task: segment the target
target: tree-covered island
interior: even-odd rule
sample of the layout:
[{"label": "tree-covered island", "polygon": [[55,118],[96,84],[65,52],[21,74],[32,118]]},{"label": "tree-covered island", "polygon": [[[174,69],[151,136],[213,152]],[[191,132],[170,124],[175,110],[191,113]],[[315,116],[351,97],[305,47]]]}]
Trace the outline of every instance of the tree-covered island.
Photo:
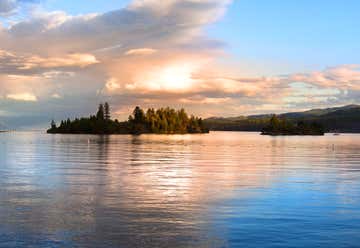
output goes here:
[{"label": "tree-covered island", "polygon": [[116,119],[112,121],[110,113],[110,107],[108,103],[100,104],[97,113],[87,118],[77,118],[73,120],[68,119],[61,122],[59,126],[56,125],[55,121],[52,120],[51,127],[46,133],[55,134],[137,134],[145,134],[149,133],[160,134],[183,134],[208,133],[209,131],[204,125],[202,119],[194,116],[188,116],[184,109],[176,110],[168,107],[157,109],[150,108],[145,112],[139,107],[135,108],[132,115],[130,115],[127,121],[120,122]]},{"label": "tree-covered island", "polygon": [[275,115],[273,115],[270,120],[268,125],[267,126],[263,128],[261,134],[264,135],[274,135],[272,136],[279,135],[317,135],[321,136],[324,135],[325,131],[323,126],[315,122],[309,123],[303,121],[299,121],[295,124],[286,120],[287,119],[281,119],[279,118]]}]

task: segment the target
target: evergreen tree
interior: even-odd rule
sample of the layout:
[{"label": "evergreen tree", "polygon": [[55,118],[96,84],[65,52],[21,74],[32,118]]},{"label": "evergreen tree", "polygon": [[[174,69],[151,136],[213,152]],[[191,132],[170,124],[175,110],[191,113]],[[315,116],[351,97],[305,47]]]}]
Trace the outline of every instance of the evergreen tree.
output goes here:
[{"label": "evergreen tree", "polygon": [[273,115],[270,120],[270,125],[273,130],[277,130],[279,128],[280,124],[280,122],[277,116],[275,115]]},{"label": "evergreen tree", "polygon": [[109,102],[105,102],[104,107],[105,116],[105,120],[107,120],[107,121],[111,119],[110,111],[110,107],[108,103]]},{"label": "evergreen tree", "polygon": [[145,121],[145,116],[144,112],[141,108],[137,106],[134,110],[133,113],[134,117],[134,121],[138,123],[141,123]]},{"label": "evergreen tree", "polygon": [[53,120],[52,119],[51,125],[51,129],[54,130],[57,128],[56,125],[55,121]]},{"label": "evergreen tree", "polygon": [[104,106],[103,104],[99,104],[98,111],[96,115],[97,119],[100,120],[104,120],[105,116],[104,115]]}]

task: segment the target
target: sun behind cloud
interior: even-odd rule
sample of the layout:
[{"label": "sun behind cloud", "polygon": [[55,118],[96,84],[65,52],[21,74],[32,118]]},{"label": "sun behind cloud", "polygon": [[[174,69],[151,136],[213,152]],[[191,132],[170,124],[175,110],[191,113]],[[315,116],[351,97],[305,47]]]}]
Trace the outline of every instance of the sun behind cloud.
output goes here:
[{"label": "sun behind cloud", "polygon": [[152,71],[147,73],[146,72],[144,76],[140,76],[139,80],[147,85],[148,89],[158,91],[156,90],[173,91],[185,91],[190,89],[194,81],[192,78],[192,74],[194,71],[194,66],[188,63],[189,64],[177,64],[169,65],[156,71]]}]

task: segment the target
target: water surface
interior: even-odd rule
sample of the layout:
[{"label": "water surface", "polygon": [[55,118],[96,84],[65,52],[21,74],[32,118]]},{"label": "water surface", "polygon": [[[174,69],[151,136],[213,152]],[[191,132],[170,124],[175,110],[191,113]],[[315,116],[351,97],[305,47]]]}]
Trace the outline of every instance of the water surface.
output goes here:
[{"label": "water surface", "polygon": [[337,136],[328,135],[324,137],[273,137],[261,136],[256,133],[215,132],[204,135],[163,135],[121,136],[52,135],[33,132],[15,133],[0,133],[0,247],[130,247],[327,247],[355,247],[360,245],[360,136],[352,134]]}]

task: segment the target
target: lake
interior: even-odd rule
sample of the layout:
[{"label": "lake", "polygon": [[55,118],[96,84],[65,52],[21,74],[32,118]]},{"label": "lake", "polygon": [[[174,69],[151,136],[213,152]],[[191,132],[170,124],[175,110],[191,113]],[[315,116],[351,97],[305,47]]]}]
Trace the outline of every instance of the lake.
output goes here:
[{"label": "lake", "polygon": [[200,135],[89,136],[85,135],[49,135],[37,132],[0,133],[0,247],[130,247],[217,247],[355,247],[360,245],[360,134],[327,135],[323,137],[274,137],[262,136],[257,133],[233,132],[216,132]]}]

